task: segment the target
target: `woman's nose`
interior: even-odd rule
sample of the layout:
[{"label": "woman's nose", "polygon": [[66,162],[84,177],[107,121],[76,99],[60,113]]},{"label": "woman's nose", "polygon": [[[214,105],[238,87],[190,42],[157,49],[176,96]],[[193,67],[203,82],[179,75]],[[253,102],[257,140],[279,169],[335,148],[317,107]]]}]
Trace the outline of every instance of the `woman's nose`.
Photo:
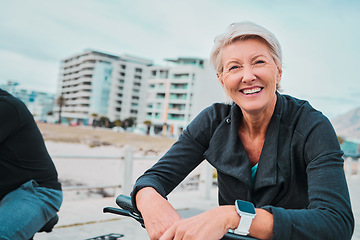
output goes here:
[{"label": "woman's nose", "polygon": [[250,67],[246,67],[243,69],[243,73],[242,82],[247,83],[255,80],[256,78],[255,74],[254,73],[252,68]]}]

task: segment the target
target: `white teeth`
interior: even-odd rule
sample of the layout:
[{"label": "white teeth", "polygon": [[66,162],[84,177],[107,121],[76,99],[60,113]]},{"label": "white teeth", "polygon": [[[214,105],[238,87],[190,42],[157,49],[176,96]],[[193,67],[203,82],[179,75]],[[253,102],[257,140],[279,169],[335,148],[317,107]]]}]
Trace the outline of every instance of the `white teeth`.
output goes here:
[{"label": "white teeth", "polygon": [[242,90],[243,93],[248,94],[252,94],[257,93],[261,91],[261,88],[260,87],[256,87],[258,88],[248,89]]}]

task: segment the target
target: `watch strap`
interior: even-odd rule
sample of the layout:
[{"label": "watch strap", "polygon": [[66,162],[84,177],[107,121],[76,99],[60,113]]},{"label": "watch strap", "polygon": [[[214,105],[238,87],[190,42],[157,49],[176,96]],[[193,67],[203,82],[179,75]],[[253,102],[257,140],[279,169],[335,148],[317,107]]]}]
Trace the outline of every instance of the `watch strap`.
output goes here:
[{"label": "watch strap", "polygon": [[240,221],[238,226],[234,231],[235,234],[244,235],[244,236],[249,234],[249,230],[254,216],[251,216],[243,214],[240,217]]}]

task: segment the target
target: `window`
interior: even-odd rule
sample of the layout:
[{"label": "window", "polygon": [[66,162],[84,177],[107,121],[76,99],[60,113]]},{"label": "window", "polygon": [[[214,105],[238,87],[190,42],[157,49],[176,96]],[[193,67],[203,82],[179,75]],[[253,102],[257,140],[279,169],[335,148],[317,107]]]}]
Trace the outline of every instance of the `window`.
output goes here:
[{"label": "window", "polygon": [[170,99],[186,99],[187,95],[186,97],[186,94],[176,94],[172,93],[171,95],[170,93]]},{"label": "window", "polygon": [[174,74],[173,77],[175,79],[188,79],[189,78],[189,74],[188,73],[185,73],[181,74]]},{"label": "window", "polygon": [[164,79],[168,78],[168,71],[162,70],[160,70],[160,78]]},{"label": "window", "polygon": [[180,114],[169,114],[168,117],[169,120],[180,120],[180,121],[184,120],[185,116],[184,118],[184,115]]},{"label": "window", "polygon": [[159,99],[164,99],[165,97],[165,93],[157,93],[156,98]]},{"label": "window", "polygon": [[188,84],[176,84],[172,83],[171,85],[171,89],[187,89]]}]

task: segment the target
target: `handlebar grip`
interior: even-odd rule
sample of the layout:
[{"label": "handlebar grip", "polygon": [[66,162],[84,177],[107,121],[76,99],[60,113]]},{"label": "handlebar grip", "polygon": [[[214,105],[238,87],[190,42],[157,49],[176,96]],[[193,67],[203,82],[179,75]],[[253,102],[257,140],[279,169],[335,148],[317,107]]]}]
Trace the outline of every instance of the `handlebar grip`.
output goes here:
[{"label": "handlebar grip", "polygon": [[121,208],[125,210],[127,210],[131,212],[134,212],[134,207],[133,209],[131,198],[129,196],[123,195],[119,195],[116,199],[116,204]]}]

